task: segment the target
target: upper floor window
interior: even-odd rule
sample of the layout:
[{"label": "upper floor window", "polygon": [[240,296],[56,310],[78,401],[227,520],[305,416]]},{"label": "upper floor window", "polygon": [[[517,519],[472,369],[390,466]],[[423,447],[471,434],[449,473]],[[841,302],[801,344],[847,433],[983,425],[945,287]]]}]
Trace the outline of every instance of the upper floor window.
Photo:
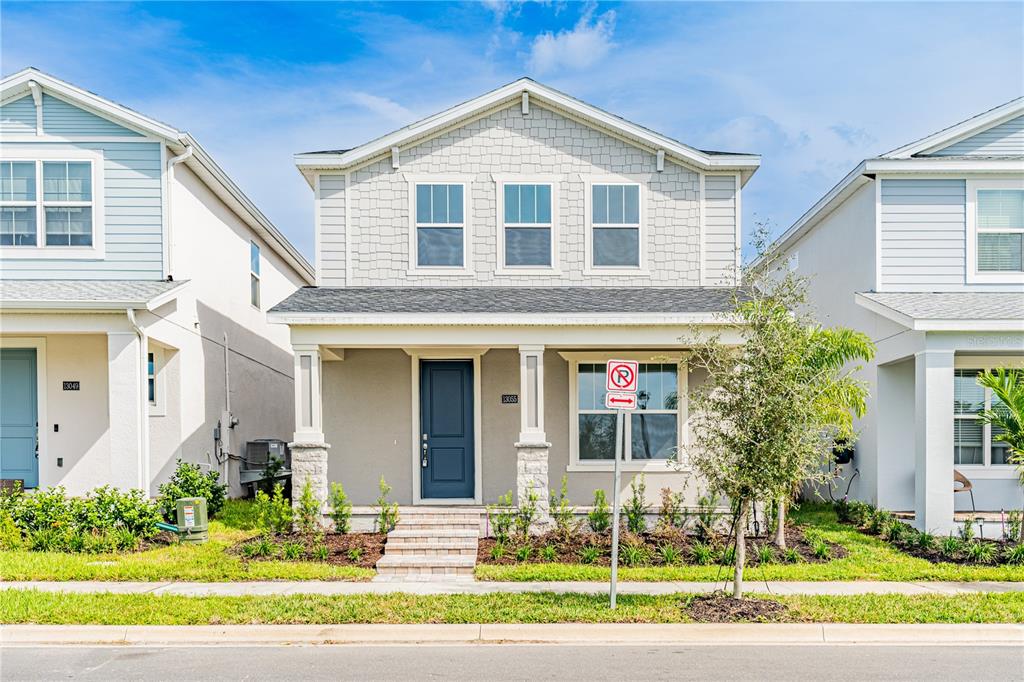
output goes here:
[{"label": "upper floor window", "polygon": [[92,247],[94,239],[93,163],[89,161],[26,160],[22,161],[0,161],[0,246],[22,247],[36,247],[40,245],[60,247]]},{"label": "upper floor window", "polygon": [[591,200],[592,261],[593,267],[621,267],[638,268],[640,264],[640,186],[636,184],[593,184]]},{"label": "upper floor window", "polygon": [[979,189],[977,193],[977,268],[979,272],[1024,272],[1024,189]]},{"label": "upper floor window", "polygon": [[416,265],[424,267],[465,267],[465,223],[464,184],[415,184]]},{"label": "upper floor window", "polygon": [[506,267],[550,267],[552,263],[552,186],[548,184],[505,184],[503,190],[503,209],[504,261]]},{"label": "upper floor window", "polygon": [[255,308],[260,308],[260,248],[255,242],[251,242],[250,247],[250,289],[251,303]]}]

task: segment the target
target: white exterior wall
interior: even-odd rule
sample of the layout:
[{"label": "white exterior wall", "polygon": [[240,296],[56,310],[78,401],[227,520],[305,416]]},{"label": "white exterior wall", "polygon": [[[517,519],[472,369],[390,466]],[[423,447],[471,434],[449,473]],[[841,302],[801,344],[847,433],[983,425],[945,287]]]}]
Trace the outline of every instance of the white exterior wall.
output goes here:
[{"label": "white exterior wall", "polygon": [[[322,286],[526,285],[699,286],[702,281],[701,252],[709,252],[707,284],[728,284],[722,273],[723,243],[733,244],[727,255],[735,263],[738,229],[739,192],[735,175],[708,176],[713,197],[713,225],[705,250],[701,244],[701,174],[666,160],[663,172],[656,172],[656,155],[534,103],[524,117],[517,102],[413,146],[401,149],[399,170],[393,169],[390,155],[350,172],[348,188],[345,173],[324,171],[318,174],[317,215],[318,270]],[[527,176],[556,182],[557,269],[543,274],[497,274],[500,263],[495,175]],[[426,181],[432,176],[442,181],[456,175],[468,180],[469,273],[410,274],[410,178]],[[632,273],[586,272],[585,179],[641,183],[641,270]]]}]

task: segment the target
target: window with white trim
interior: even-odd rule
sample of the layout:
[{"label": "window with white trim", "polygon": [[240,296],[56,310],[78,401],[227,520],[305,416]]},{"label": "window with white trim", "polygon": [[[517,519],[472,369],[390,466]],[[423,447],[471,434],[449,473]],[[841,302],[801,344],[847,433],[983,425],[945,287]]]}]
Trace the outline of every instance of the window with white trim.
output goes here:
[{"label": "window with white trim", "polygon": [[552,263],[552,184],[530,184],[508,183],[503,185],[503,198],[504,262],[506,267],[550,267]]},{"label": "window with white trim", "polygon": [[251,242],[250,249],[250,289],[251,303],[255,308],[260,308],[260,248],[255,242]]},{"label": "window with white trim", "polygon": [[0,161],[0,246],[23,247],[92,247],[94,239],[93,165],[91,161],[39,160]]},{"label": "window with white trim", "polygon": [[1024,272],[1024,189],[979,189],[977,190],[976,205],[977,272],[1016,273]]},{"label": "window with white trim", "polygon": [[465,216],[464,195],[465,189],[463,184],[415,184],[416,264],[420,267],[463,267],[465,262],[464,245]]},{"label": "window with white trim", "polygon": [[[679,365],[672,363],[648,363],[640,363],[638,381],[638,409],[628,414],[624,422],[626,434],[623,460],[627,462],[644,462],[652,460],[666,460],[674,457],[680,445]],[[606,362],[580,362],[576,366],[576,418],[577,458],[581,464],[614,461],[616,412],[605,407],[606,381]]]},{"label": "window with white trim", "polygon": [[155,354],[152,352],[147,352],[147,370],[148,392],[148,400],[151,405],[156,405],[156,367]]},{"label": "window with white trim", "polygon": [[640,184],[592,184],[591,192],[592,267],[626,267],[639,268],[640,262]]},{"label": "window with white trim", "polygon": [[998,427],[981,423],[979,416],[981,412],[990,409],[1000,409],[1002,403],[990,390],[978,384],[977,378],[985,369],[956,369],[954,375],[954,466],[1005,466],[1009,464],[1008,459],[1009,452],[1007,444],[994,438],[999,434]]}]

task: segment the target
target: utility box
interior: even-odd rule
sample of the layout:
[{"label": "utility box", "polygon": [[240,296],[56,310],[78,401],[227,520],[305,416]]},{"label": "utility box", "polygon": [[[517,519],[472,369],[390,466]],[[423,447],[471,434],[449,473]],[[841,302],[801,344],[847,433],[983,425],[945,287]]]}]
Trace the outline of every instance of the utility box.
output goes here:
[{"label": "utility box", "polygon": [[207,502],[205,498],[199,497],[197,498],[181,498],[176,501],[176,522],[179,536],[182,542],[202,543],[208,541],[208,525]]}]

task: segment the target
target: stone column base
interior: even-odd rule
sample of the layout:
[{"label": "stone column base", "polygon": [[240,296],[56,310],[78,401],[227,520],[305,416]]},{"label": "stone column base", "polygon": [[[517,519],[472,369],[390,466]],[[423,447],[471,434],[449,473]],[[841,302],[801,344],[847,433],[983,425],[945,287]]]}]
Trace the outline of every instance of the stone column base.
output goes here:
[{"label": "stone column base", "polygon": [[329,444],[322,443],[294,442],[289,444],[291,452],[292,487],[292,507],[296,507],[307,481],[311,482],[313,495],[321,502],[321,513],[326,507],[329,487],[327,473]]},{"label": "stone column base", "polygon": [[542,531],[553,527],[553,521],[550,515],[550,497],[548,472],[550,443],[516,443],[517,459],[517,502],[520,506],[526,501],[531,490],[537,495],[537,516],[533,526],[534,531]]}]

